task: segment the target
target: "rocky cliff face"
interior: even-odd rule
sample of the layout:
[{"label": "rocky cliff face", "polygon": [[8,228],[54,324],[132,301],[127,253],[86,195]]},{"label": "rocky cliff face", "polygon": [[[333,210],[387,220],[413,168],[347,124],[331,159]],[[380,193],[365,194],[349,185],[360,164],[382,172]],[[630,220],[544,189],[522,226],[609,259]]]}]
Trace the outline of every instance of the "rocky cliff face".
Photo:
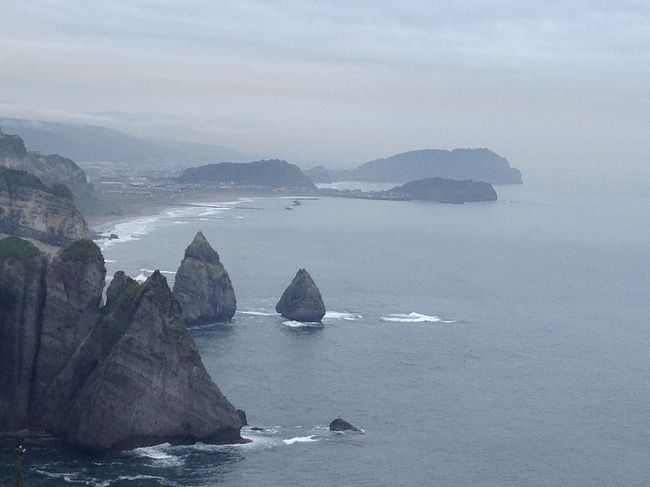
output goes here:
[{"label": "rocky cliff face", "polygon": [[27,151],[22,139],[18,136],[5,134],[0,131],[0,165],[11,169],[24,171],[36,176],[47,186],[64,185],[70,189],[77,199],[90,199],[94,193],[93,187],[88,183],[84,171],[70,159],[57,155],[41,155],[37,153]]},{"label": "rocky cliff face", "polygon": [[37,178],[26,172],[0,168],[0,233],[4,233],[17,236],[31,238],[55,245],[65,245],[77,239],[90,238],[92,234],[83,217],[74,205],[69,192],[65,187],[48,188]]},{"label": "rocky cliff face", "polygon": [[234,291],[229,276],[221,262],[218,253],[212,248],[202,232],[198,232],[191,243],[186,249],[184,258],[176,274],[173,290],[174,295],[181,305],[185,319],[188,325],[192,325],[212,322],[227,321],[232,318],[236,310],[236,301]]},{"label": "rocky cliff face", "polygon": [[197,350],[185,327],[180,306],[173,297],[165,279],[159,272],[155,272],[137,291],[134,297],[124,296],[131,310],[127,319],[109,309],[101,325],[117,331],[115,335],[104,339],[115,343],[106,343],[106,357],[89,376],[78,395],[71,415],[72,419],[68,437],[72,443],[99,449],[139,445],[151,442],[154,437],[157,442],[215,441],[220,442],[235,442],[240,440],[239,431],[242,424],[236,409],[230,404],[210,378],[202,363]]},{"label": "rocky cliff face", "polygon": [[161,274],[156,271],[142,286],[121,272],[117,274],[107,292],[107,306],[100,306],[105,273],[103,257],[94,243],[87,241],[75,242],[50,259],[26,241],[14,237],[0,241],[0,391],[0,433],[24,429],[44,431],[65,436],[70,443],[88,449],[99,450],[146,445],[164,442],[238,442],[242,421],[236,409],[231,405],[208,375],[183,320],[181,308]]},{"label": "rocky cliff face", "polygon": [[106,273],[103,256],[95,244],[87,240],[79,240],[70,245],[53,258],[47,270],[45,285],[46,298],[43,307],[40,338],[40,345],[33,388],[34,409],[38,417],[49,403],[45,398],[47,389],[91,332],[99,318],[100,308]]},{"label": "rocky cliff face", "polygon": [[47,269],[47,258],[29,242],[13,237],[0,240],[0,392],[0,431],[17,431],[29,428],[29,414],[32,381],[39,344],[43,305],[45,301],[45,277]]},{"label": "rocky cliff face", "polygon": [[326,311],[320,292],[318,288],[309,274],[305,269],[300,269],[289,286],[287,287],[276,306],[276,311],[282,315],[292,320],[304,322],[320,322]]}]

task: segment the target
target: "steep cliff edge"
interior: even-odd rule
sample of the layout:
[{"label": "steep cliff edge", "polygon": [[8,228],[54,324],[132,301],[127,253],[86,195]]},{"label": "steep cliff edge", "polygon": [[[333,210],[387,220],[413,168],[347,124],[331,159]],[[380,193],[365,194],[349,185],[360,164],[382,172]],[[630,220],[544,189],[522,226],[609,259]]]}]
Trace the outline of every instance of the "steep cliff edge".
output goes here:
[{"label": "steep cliff edge", "polygon": [[176,274],[173,289],[174,295],[181,305],[185,319],[188,325],[192,325],[212,322],[227,321],[232,318],[236,310],[236,300],[232,284],[228,274],[220,260],[218,253],[211,246],[200,230],[185,251],[184,257]]},{"label": "steep cliff edge", "polygon": [[242,441],[239,433],[242,423],[240,416],[209,376],[183,320],[181,308],[161,274],[157,271],[141,286],[123,273],[118,273],[107,291],[108,304],[100,306],[105,274],[103,255],[91,241],[76,241],[53,257],[42,253],[27,241],[12,237],[0,241],[0,388],[0,434],[19,430],[42,431],[66,437],[71,444],[90,450],[99,450],[148,445],[167,441],[176,443],[197,441],[229,443]]},{"label": "steep cliff edge", "polygon": [[72,196],[65,186],[47,187],[36,177],[26,172],[8,169],[0,166],[0,233],[35,239],[53,245],[66,245],[75,240],[88,238],[92,236],[84,218],[74,205],[72,200]]},{"label": "steep cliff edge", "polygon": [[50,155],[43,155],[26,150],[23,140],[19,136],[5,134],[0,130],[0,165],[11,169],[25,171],[37,177],[47,186],[65,185],[74,195],[77,200],[85,201],[94,197],[94,190],[92,185],[88,183],[85,173],[74,161],[56,154]]},{"label": "steep cliff edge", "polygon": [[40,339],[42,311],[45,300],[45,278],[47,267],[47,257],[29,242],[15,237],[0,240],[0,432],[25,430],[30,428],[29,413],[32,383]]},{"label": "steep cliff edge", "polygon": [[[241,441],[239,434],[242,423],[236,409],[230,404],[210,378],[183,321],[180,305],[173,297],[164,277],[156,270],[132,297],[130,288],[124,288],[113,305],[106,312],[99,325],[115,332],[107,334],[101,329],[97,335],[103,335],[103,358],[88,377],[78,395],[71,413],[72,420],[68,436],[71,443],[94,449],[137,446],[150,443],[209,441],[231,443]],[[121,298],[130,310],[129,316],[123,316],[118,303]]]}]

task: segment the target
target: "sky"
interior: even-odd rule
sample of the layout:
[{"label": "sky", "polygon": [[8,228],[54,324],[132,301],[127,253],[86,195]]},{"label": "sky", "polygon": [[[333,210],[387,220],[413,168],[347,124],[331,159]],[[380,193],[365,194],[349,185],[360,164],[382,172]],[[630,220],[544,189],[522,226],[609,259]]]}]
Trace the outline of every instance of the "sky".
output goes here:
[{"label": "sky", "polygon": [[6,0],[0,16],[0,116],[104,125],[142,136],[158,136],[230,146],[246,153],[283,158],[307,167],[318,164],[342,168],[407,150],[427,148],[488,147],[505,157],[527,177],[611,177],[637,179],[650,177],[650,1],[572,1],[460,0],[452,2],[421,1],[197,0],[23,0]]}]

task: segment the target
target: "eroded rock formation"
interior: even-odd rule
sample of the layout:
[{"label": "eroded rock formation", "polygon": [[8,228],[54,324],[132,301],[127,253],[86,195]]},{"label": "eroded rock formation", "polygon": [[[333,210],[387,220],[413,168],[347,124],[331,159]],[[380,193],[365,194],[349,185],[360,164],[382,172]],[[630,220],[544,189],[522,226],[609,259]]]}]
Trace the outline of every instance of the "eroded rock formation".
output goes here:
[{"label": "eroded rock formation", "polygon": [[73,204],[71,192],[64,186],[47,187],[36,177],[26,172],[13,170],[0,167],[0,233],[35,239],[53,245],[66,245],[77,239],[86,239],[91,237],[92,233],[89,229],[82,215]]},{"label": "eroded rock formation", "polygon": [[211,379],[185,326],[180,305],[171,292],[164,277],[157,271],[141,286],[123,273],[117,273],[107,292],[107,304],[101,307],[101,299],[105,273],[104,260],[96,245],[88,241],[75,242],[51,258],[23,239],[13,237],[0,241],[0,391],[0,434],[19,430],[42,431],[65,436],[71,444],[88,449],[99,450],[138,446],[166,442],[239,442],[242,418]]},{"label": "eroded rock formation", "polygon": [[186,249],[184,257],[175,277],[173,293],[181,305],[184,317],[188,325],[194,325],[213,322],[227,321],[232,318],[236,310],[236,300],[234,290],[228,274],[221,262],[217,251],[212,248],[202,232],[198,232],[191,243]]},{"label": "eroded rock formation", "polygon": [[320,322],[326,311],[320,292],[318,288],[309,274],[305,269],[300,269],[289,286],[287,287],[276,306],[276,311],[283,316],[292,320],[303,322]]}]

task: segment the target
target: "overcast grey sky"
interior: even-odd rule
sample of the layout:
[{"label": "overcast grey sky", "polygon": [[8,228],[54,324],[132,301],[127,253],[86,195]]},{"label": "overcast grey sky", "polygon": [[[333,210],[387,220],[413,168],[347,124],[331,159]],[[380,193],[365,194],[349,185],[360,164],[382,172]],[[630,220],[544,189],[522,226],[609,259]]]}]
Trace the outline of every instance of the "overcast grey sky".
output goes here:
[{"label": "overcast grey sky", "polygon": [[614,172],[632,177],[647,176],[650,150],[650,1],[566,1],[464,0],[452,2],[416,1],[287,1],[57,0],[5,0],[0,17],[0,115],[105,125],[144,135],[159,135],[232,146],[242,151],[280,157],[309,166],[312,162],[342,167],[413,148],[490,147],[529,174],[604,174]]}]

